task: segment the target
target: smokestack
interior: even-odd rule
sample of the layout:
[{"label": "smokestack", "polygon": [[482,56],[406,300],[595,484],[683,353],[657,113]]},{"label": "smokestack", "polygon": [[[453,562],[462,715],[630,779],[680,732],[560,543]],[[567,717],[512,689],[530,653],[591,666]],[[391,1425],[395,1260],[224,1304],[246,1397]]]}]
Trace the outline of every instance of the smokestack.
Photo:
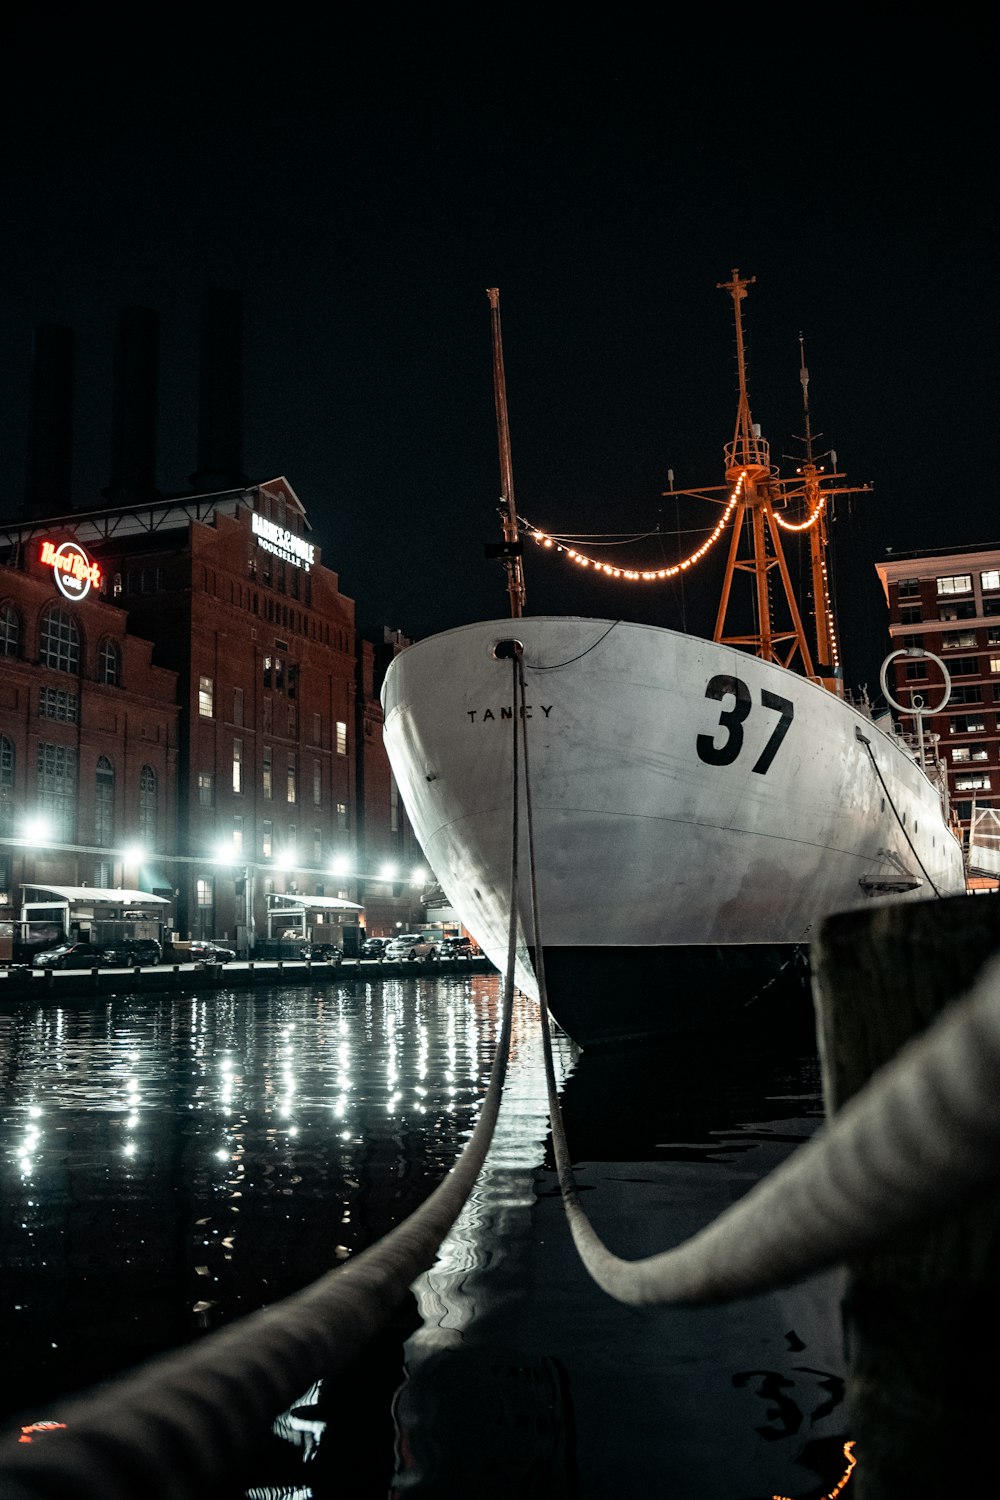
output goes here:
[{"label": "smokestack", "polygon": [[118,320],[115,353],[115,383],[111,482],[101,493],[106,498],[126,503],[158,498],[155,482],[156,459],[158,324],[157,314],[149,308],[131,307],[123,310]]},{"label": "smokestack", "polygon": [[205,492],[245,487],[249,481],[242,468],[243,417],[243,332],[242,301],[238,293],[221,289],[211,289],[205,292],[202,304],[198,420],[198,468],[189,478],[192,485]]},{"label": "smokestack", "polygon": [[74,331],[67,327],[45,325],[35,328],[32,338],[24,515],[33,519],[67,513],[72,507],[71,490],[74,360]]}]

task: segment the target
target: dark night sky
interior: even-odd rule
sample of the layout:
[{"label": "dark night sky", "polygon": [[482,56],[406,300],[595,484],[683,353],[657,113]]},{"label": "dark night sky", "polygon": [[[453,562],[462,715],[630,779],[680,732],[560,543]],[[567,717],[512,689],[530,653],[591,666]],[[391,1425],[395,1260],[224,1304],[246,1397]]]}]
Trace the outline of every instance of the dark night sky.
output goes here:
[{"label": "dark night sky", "polygon": [[[993,57],[969,12],[883,42],[846,20],[835,34],[726,22],[700,38],[586,31],[565,12],[566,31],[541,34],[538,19],[452,22],[437,34],[410,32],[387,12],[379,32],[342,39],[292,15],[283,30],[248,30],[244,12],[170,13],[142,33],[95,34],[93,17],[55,10],[9,39],[3,159],[4,269],[0,294],[0,457],[9,517],[23,502],[30,334],[37,323],[70,324],[78,336],[73,497],[87,508],[109,481],[114,323],[123,306],[153,306],[160,316],[159,486],[182,490],[196,465],[197,327],[202,291],[217,285],[242,293],[247,324],[244,467],[254,481],[286,474],[363,625],[391,625],[415,637],[507,609],[502,568],[483,559],[483,542],[497,538],[498,473],[486,286],[500,286],[516,493],[520,512],[549,530],[672,530],[679,515],[659,499],[671,467],[680,485],[719,485],[736,412],[731,304],[716,287],[735,266],[758,279],[746,305],[752,409],[779,458],[801,431],[797,333],[805,332],[813,421],[854,483],[872,482],[874,493],[837,506],[834,558],[848,684],[874,683],[885,645],[885,616],[872,565],[886,548],[998,542],[989,469],[997,413]],[[560,610],[705,628],[718,580],[710,566],[655,595],[585,577],[528,547],[528,612]],[[681,526],[704,525],[705,509],[680,513]]]}]

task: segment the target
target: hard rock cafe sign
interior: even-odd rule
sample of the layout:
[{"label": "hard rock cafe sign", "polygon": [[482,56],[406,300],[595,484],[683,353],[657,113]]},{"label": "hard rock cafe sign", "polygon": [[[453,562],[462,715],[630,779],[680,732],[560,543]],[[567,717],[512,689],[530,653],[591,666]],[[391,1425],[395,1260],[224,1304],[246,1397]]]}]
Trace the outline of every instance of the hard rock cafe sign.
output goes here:
[{"label": "hard rock cafe sign", "polygon": [[51,541],[44,540],[41,545],[40,556],[41,563],[53,569],[56,585],[65,598],[77,603],[87,596],[91,588],[100,589],[102,575],[99,565],[92,561],[84,549],[74,541],[65,541],[57,545]]}]

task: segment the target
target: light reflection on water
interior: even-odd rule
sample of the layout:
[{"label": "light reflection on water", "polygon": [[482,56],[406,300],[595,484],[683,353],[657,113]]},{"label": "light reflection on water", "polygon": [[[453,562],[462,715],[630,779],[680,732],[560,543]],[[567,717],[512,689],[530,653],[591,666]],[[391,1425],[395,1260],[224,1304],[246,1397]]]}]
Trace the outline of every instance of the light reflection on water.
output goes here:
[{"label": "light reflection on water", "polygon": [[196,998],[122,997],[96,1005],[56,1004],[0,1012],[0,1115],[2,1126],[3,1409],[8,1413],[94,1381],[307,1284],[405,1218],[449,1169],[474,1126],[493,1058],[498,996],[495,976],[431,981],[390,980],[361,987],[212,994]]}]

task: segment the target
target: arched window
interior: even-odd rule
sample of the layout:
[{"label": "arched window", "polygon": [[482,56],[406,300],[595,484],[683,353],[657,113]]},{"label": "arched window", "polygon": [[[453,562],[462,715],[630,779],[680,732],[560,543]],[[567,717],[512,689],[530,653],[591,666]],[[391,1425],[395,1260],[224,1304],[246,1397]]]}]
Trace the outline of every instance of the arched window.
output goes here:
[{"label": "arched window", "polygon": [[0,735],[0,836],[12,836],[14,829],[14,796],[15,750],[13,741],[4,735]]},{"label": "arched window", "polygon": [[80,633],[78,623],[73,615],[56,604],[46,610],[41,621],[39,657],[42,664],[65,672],[78,673],[80,665]]},{"label": "arched window", "polygon": [[0,656],[16,657],[20,655],[21,633],[21,621],[18,611],[10,604],[0,605]]},{"label": "arched window", "polygon": [[121,676],[121,657],[119,648],[113,640],[106,638],[100,644],[98,664],[98,681],[110,685],[119,685]]},{"label": "arched window", "polygon": [[95,795],[95,843],[102,848],[114,845],[114,811],[115,777],[113,766],[107,757],[103,756],[97,761]]},{"label": "arched window", "polygon": [[75,826],[77,776],[77,753],[75,748],[55,744],[39,743],[37,754],[38,780],[38,812],[51,821],[53,837],[67,841],[72,838]]},{"label": "arched window", "polygon": [[141,768],[139,784],[139,832],[140,840],[147,849],[151,850],[156,847],[157,833],[157,780],[155,771],[147,764]]}]

